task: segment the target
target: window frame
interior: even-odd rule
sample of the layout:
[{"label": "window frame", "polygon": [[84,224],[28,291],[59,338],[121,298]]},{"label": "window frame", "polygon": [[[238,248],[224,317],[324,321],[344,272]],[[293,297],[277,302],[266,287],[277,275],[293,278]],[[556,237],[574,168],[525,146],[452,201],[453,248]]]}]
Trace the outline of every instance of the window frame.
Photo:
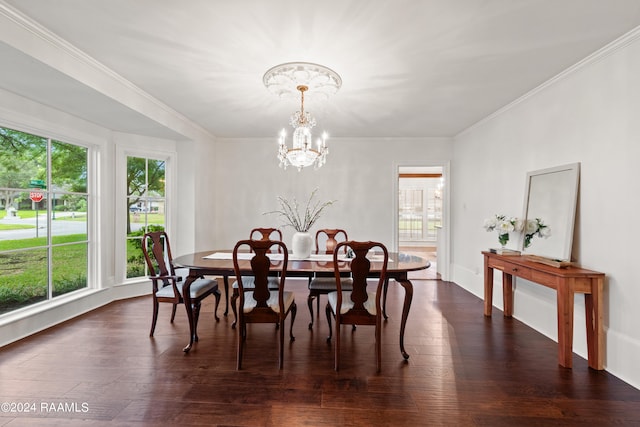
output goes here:
[{"label": "window frame", "polygon": [[173,151],[154,148],[136,148],[116,146],[116,190],[114,207],[115,227],[115,277],[116,286],[137,284],[148,281],[148,276],[127,278],[127,234],[126,219],[121,213],[127,209],[127,185],[126,181],[127,173],[127,162],[129,157],[134,157],[165,161],[165,230],[171,236],[171,231],[175,229],[174,216],[175,185],[177,176],[176,168],[177,158],[177,152]]},{"label": "window frame", "polygon": [[[45,129],[4,121],[0,123],[0,127],[36,136],[42,138],[46,141],[47,178],[48,189],[44,190],[47,195],[46,209],[47,213],[47,240],[46,245],[42,247],[47,251],[47,299],[0,314],[0,325],[54,307],[102,288],[102,282],[100,278],[99,248],[97,244],[99,233],[99,221],[97,213],[99,211],[97,194],[99,178],[97,165],[99,164],[100,148],[99,144],[90,142],[91,138],[81,139]],[[87,175],[86,189],[87,209],[86,240],[72,244],[86,243],[87,256],[86,285],[79,289],[54,296],[53,269],[53,249],[68,244],[54,244],[52,232],[53,206],[51,195],[61,193],[53,190],[52,181],[51,147],[54,142],[72,145],[86,149]],[[84,193],[62,191],[66,194],[82,194]],[[31,250],[36,248],[24,249]]]}]

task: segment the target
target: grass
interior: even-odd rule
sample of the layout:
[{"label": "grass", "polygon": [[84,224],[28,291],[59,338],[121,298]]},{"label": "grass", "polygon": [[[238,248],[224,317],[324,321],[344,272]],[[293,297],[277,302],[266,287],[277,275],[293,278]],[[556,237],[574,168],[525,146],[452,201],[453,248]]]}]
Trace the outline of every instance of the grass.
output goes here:
[{"label": "grass", "polygon": [[[0,251],[9,251],[23,249],[43,247],[47,245],[47,236],[38,237],[22,239],[8,240],[0,240]],[[74,242],[82,242],[87,240],[87,234],[71,234],[69,235],[53,236],[52,244],[56,245]]]},{"label": "grass", "polygon": [[[49,298],[49,290],[47,236],[34,238],[7,240],[0,240],[0,314],[5,313]],[[56,296],[87,287],[88,254],[87,234],[73,234],[52,237],[52,296]],[[127,240],[127,278],[139,277],[146,275],[140,240]],[[146,219],[148,224],[164,224],[164,214],[147,214]],[[86,213],[76,214],[74,218],[64,216],[64,220],[86,221]],[[34,227],[24,224],[3,224],[13,228],[0,228],[0,230],[5,230]],[[35,218],[35,211],[19,211],[20,218]],[[164,229],[162,225],[149,225],[149,230],[159,230]],[[130,233],[130,236],[142,237],[142,230]],[[139,219],[144,221],[145,216],[140,214]]]},{"label": "grass", "polygon": [[[36,214],[36,210],[23,210],[21,211],[16,211],[16,215],[20,217],[20,219],[28,219],[35,218]],[[0,214],[2,216],[0,219],[4,219],[6,215],[6,210],[2,210]],[[46,213],[46,210],[37,210],[38,214]]]},{"label": "grass", "polygon": [[[46,299],[48,295],[48,253],[47,248],[42,246],[47,243],[45,238],[4,241],[0,242],[4,251],[8,246],[14,249],[29,248],[33,249],[0,253],[0,314]],[[61,295],[87,286],[87,251],[86,234],[54,236],[54,244],[72,243],[62,246],[54,246],[52,250],[53,262],[53,296]]]},{"label": "grass", "polygon": [[10,230],[27,229],[35,228],[35,226],[34,225],[22,224],[0,224],[0,231]]}]

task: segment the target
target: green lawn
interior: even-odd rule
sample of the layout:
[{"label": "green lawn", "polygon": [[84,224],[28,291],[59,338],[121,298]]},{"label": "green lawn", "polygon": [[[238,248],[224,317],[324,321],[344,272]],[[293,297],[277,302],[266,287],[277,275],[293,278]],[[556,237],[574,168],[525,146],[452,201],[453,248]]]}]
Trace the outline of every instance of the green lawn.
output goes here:
[{"label": "green lawn", "polygon": [[22,224],[0,224],[0,231],[7,230],[28,229],[35,228],[35,226],[34,225]]},{"label": "green lawn", "polygon": [[[26,219],[35,218],[36,215],[36,211],[32,210],[21,210],[23,211],[18,211],[17,210],[16,215],[20,217],[20,219]],[[0,210],[0,219],[4,219],[6,214],[6,210],[2,210],[1,212]],[[38,214],[46,213],[46,211],[44,210],[40,210],[39,209]]]},{"label": "green lawn", "polygon": [[[48,285],[49,281],[47,239],[45,231],[44,236],[22,239],[0,240],[0,314],[4,313],[48,299]],[[87,287],[87,256],[88,249],[87,234],[52,236],[52,281],[54,297],[62,294]],[[144,262],[139,238],[127,241],[127,278],[145,276]],[[131,215],[132,223],[147,223],[149,230],[163,230],[163,226],[150,224],[164,224],[165,214],[150,213],[146,215]],[[86,213],[77,213],[72,217],[65,212],[56,213],[56,220],[75,221],[87,221]],[[35,228],[33,225],[19,224],[0,224],[0,231]],[[18,211],[21,219],[35,218],[36,211]],[[139,230],[128,235],[132,237],[142,237],[143,231]],[[0,211],[0,215],[4,216],[5,211]]]},{"label": "green lawn", "polygon": [[[42,245],[46,244],[46,238],[0,241],[0,246],[5,253],[0,253],[0,314],[22,307],[47,298],[48,268],[48,250]],[[53,296],[55,296],[86,287],[87,283],[86,275],[87,269],[87,251],[86,234],[74,235],[54,236],[54,244],[72,243],[64,246],[56,246],[52,247],[53,265]],[[32,248],[28,250],[15,250],[13,249]]]}]

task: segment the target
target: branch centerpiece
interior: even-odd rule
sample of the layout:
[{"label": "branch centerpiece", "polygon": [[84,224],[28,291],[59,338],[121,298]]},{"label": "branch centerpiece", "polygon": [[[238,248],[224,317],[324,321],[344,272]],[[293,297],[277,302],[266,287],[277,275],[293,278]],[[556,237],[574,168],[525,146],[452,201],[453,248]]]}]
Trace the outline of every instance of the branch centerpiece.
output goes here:
[{"label": "branch centerpiece", "polygon": [[318,190],[316,187],[305,204],[304,212],[300,213],[300,205],[295,197],[290,200],[282,196],[277,197],[280,209],[263,213],[266,215],[275,214],[279,216],[282,221],[282,227],[292,227],[296,232],[293,237],[292,244],[292,249],[293,255],[299,258],[309,258],[314,240],[308,232],[320,217],[325,208],[335,203],[335,199],[323,202],[314,199]]},{"label": "branch centerpiece", "polygon": [[291,227],[297,232],[308,232],[313,225],[320,217],[324,209],[333,204],[336,200],[331,200],[324,202],[314,201],[318,188],[314,189],[306,203],[303,215],[299,209],[300,206],[295,196],[291,201],[281,195],[277,197],[281,209],[263,213],[266,215],[273,214],[277,214],[283,222],[283,227]]}]

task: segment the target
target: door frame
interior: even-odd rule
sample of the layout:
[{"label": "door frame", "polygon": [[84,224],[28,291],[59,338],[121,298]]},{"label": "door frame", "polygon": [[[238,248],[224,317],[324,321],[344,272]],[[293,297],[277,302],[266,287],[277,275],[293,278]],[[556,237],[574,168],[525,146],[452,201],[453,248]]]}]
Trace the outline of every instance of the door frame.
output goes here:
[{"label": "door frame", "polygon": [[393,169],[393,199],[392,203],[393,209],[393,220],[392,247],[395,252],[399,252],[399,199],[398,201],[400,168],[429,168],[438,167],[442,168],[443,187],[442,190],[442,227],[438,236],[437,249],[437,260],[436,267],[441,279],[447,281],[449,280],[450,262],[450,166],[450,161],[439,162],[395,162]]}]

